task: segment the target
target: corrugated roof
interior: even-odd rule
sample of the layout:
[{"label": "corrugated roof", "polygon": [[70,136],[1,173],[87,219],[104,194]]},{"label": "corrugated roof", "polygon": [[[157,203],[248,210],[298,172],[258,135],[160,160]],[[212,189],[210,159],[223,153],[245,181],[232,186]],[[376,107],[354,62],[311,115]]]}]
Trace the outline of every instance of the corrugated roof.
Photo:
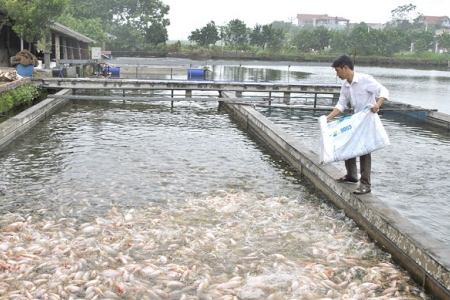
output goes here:
[{"label": "corrugated roof", "polygon": [[51,30],[65,35],[73,38],[79,41],[81,41],[87,43],[91,43],[95,44],[97,42],[96,41],[77,32],[59,23],[56,23],[56,22],[49,26]]}]

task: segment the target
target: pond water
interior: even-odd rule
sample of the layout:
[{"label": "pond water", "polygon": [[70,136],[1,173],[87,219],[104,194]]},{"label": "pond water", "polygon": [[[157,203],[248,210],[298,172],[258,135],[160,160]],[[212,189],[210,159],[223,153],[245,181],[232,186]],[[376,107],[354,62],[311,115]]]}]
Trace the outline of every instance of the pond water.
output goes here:
[{"label": "pond water", "polygon": [[[387,112],[383,114],[382,119],[391,141],[391,146],[373,153],[372,167],[373,171],[372,181],[374,194],[415,224],[424,229],[450,249],[450,238],[447,233],[450,229],[450,208],[446,197],[450,192],[448,181],[447,169],[450,164],[450,139],[448,131],[428,126],[417,120],[410,119],[402,115]],[[355,70],[373,75],[390,90],[391,100],[429,109],[436,109],[440,112],[450,114],[450,70],[416,69],[408,68],[355,66]],[[331,83],[340,83],[329,63],[292,63],[230,62],[224,65],[212,62],[213,71],[210,77],[215,80],[231,79],[241,81],[249,81]],[[277,109],[259,108],[261,112],[291,135],[297,137],[314,151],[319,152],[319,136],[318,117],[329,112],[314,112],[291,109]],[[344,163],[334,163],[335,166],[345,172]],[[302,99],[293,99],[290,104],[302,103]],[[282,98],[274,101],[274,103],[283,103]]]},{"label": "pond water", "polygon": [[[447,183],[449,178],[447,169],[450,164],[450,138],[447,133],[425,126],[419,122],[391,113],[385,113],[381,118],[389,137],[391,145],[372,153],[372,193],[409,220],[427,232],[448,247],[450,252],[450,239],[447,233],[450,228],[450,208],[446,196],[450,191],[450,187]],[[319,131],[318,118],[327,112],[320,112],[314,113],[291,110],[271,109],[261,109],[261,112],[291,135],[299,139],[317,153],[319,148]],[[345,173],[344,162],[337,162],[332,164]]]},{"label": "pond water", "polygon": [[228,115],[213,104],[179,102],[174,109],[167,103],[125,103],[120,102],[105,103],[73,103],[55,113],[1,150],[0,251],[0,293],[4,298],[98,299],[293,299],[397,297],[411,299],[430,299],[405,271],[393,264],[389,255],[381,250],[349,219],[319,194],[278,156],[269,150]]},{"label": "pond water", "polygon": [[[450,115],[450,70],[428,70],[408,68],[394,68],[362,66],[355,65],[355,71],[371,74],[390,90],[390,100],[404,103],[429,109],[436,109],[440,112]],[[341,83],[330,63],[291,63],[291,62],[272,64],[267,65],[262,62],[258,65],[246,65],[246,62],[235,62],[235,66],[232,62],[226,65],[212,65],[213,72],[208,75],[208,79],[216,80],[231,79],[242,81],[267,81],[315,83]]]},{"label": "pond water", "polygon": [[[147,78],[170,79],[187,79],[187,68],[199,68],[206,65],[210,66],[211,71],[206,74],[206,80],[222,80],[264,82],[291,82],[314,83],[341,83],[330,63],[269,62],[257,61],[240,61],[232,60],[222,61],[214,60],[190,62],[189,64],[177,66],[173,65],[176,61],[167,61],[168,65],[165,68],[156,68],[156,73],[154,66],[149,68],[144,66],[130,68],[128,73],[122,73],[121,76],[134,78],[138,76]],[[391,67],[365,66],[356,64],[355,71],[371,74],[390,90],[390,100],[430,109],[434,109],[446,114],[450,114],[450,69],[446,68],[433,69],[429,68],[423,69]],[[158,61],[160,67],[163,62]]]}]

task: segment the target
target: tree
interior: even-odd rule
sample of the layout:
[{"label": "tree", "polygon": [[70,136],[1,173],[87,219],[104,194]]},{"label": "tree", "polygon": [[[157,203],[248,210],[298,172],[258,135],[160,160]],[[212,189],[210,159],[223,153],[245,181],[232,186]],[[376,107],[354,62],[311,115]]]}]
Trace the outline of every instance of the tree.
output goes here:
[{"label": "tree", "polygon": [[[153,45],[156,45],[167,41],[167,31],[166,27],[170,25],[170,21],[164,17],[169,13],[170,7],[157,0],[108,0],[116,3],[116,5],[111,12],[113,13],[114,17],[112,21],[115,26],[112,33],[117,36],[117,39],[123,39],[127,40],[131,46],[134,43],[138,45],[141,44],[140,48],[148,42]],[[126,25],[136,30],[139,34],[136,41],[130,40],[128,35],[117,28]],[[156,29],[157,33],[152,36],[151,29]],[[164,36],[166,37],[164,41],[162,41]]]},{"label": "tree", "polygon": [[[69,0],[70,4],[66,11],[67,14],[72,16],[74,20],[84,20],[83,24],[91,20],[97,24],[95,20],[101,19],[101,27],[97,27],[97,31],[103,31],[100,35],[105,36],[108,32],[116,37],[115,41],[110,41],[112,48],[124,50],[143,50],[154,47],[160,44],[164,44],[168,40],[167,27],[171,23],[166,17],[170,9],[169,5],[165,5],[159,0]],[[86,29],[81,27],[78,32],[90,36]],[[66,19],[61,19],[60,22],[65,25],[69,25]]]},{"label": "tree", "polygon": [[349,30],[332,30],[330,33],[330,46],[334,53],[346,53],[350,52],[349,49],[349,39],[348,41]]},{"label": "tree", "polygon": [[168,34],[167,30],[165,26],[159,22],[153,21],[154,22],[150,22],[150,27],[146,28],[145,39],[149,44],[154,46],[158,45],[165,44],[168,39]]},{"label": "tree", "polygon": [[302,27],[294,37],[291,42],[291,44],[301,51],[305,52],[309,52],[312,50],[316,51],[320,51],[324,50],[324,48],[329,46],[331,34],[329,30],[323,26],[314,27],[312,26]]},{"label": "tree", "polygon": [[103,21],[99,18],[94,18],[90,19],[84,18],[74,18],[71,14],[65,13],[58,18],[58,22],[70,28],[75,31],[91,38],[99,44],[109,41],[106,33],[103,29]]},{"label": "tree", "polygon": [[306,53],[311,51],[317,44],[317,39],[314,33],[314,29],[315,28],[308,26],[299,31],[294,37],[291,41],[291,44],[299,50]]},{"label": "tree", "polygon": [[413,49],[414,52],[422,53],[427,51],[432,50],[434,41],[434,32],[429,31],[425,31],[418,29],[409,32],[410,36],[411,36],[411,40],[414,46]]},{"label": "tree", "polygon": [[376,36],[373,37],[378,41],[383,41],[382,43],[378,42],[376,44],[376,54],[379,54],[389,56],[396,53],[409,50],[410,44],[407,34],[399,29],[395,28],[384,28],[386,29],[376,31]]},{"label": "tree", "polygon": [[181,48],[181,42],[179,39],[177,42],[170,45],[169,46],[167,50],[170,53],[176,53],[180,52]]},{"label": "tree", "polygon": [[263,26],[263,34],[266,38],[267,40],[267,44],[266,42],[267,48],[268,48],[272,50],[277,50],[281,49],[284,43],[285,39],[285,30],[282,28],[274,28],[272,24],[268,25]]},{"label": "tree", "polygon": [[266,41],[264,38],[262,27],[262,25],[256,24],[252,30],[250,31],[249,36],[250,44],[261,48],[264,49],[266,45]]},{"label": "tree", "polygon": [[67,5],[67,0],[35,0],[31,1],[27,0],[0,0],[0,11],[6,15],[6,22],[10,24],[18,36],[28,42],[36,42],[45,36],[46,32],[45,28],[52,24],[57,17],[62,14]]},{"label": "tree", "polygon": [[417,22],[421,14],[415,11],[416,6],[411,4],[399,6],[395,9],[391,11],[391,21],[387,23],[387,27],[399,28],[405,31],[413,27],[413,24]]},{"label": "tree", "polygon": [[102,20],[104,26],[103,29],[106,29],[106,25],[110,22],[113,22],[113,18],[116,12],[120,9],[117,4],[115,0],[68,0],[69,2],[68,8],[66,9],[66,13],[76,19],[93,19],[98,18]]},{"label": "tree", "polygon": [[249,31],[246,25],[243,21],[237,19],[233,19],[225,26],[224,31],[224,40],[226,44],[230,46],[241,47],[245,46],[248,42],[248,31]]},{"label": "tree", "polygon": [[213,45],[218,41],[220,40],[219,33],[219,32],[214,22],[215,21],[210,21],[207,25],[200,29],[201,30],[197,29],[194,31],[190,33],[192,34],[187,37],[190,42],[194,42],[201,46],[207,46],[212,44]]},{"label": "tree", "polygon": [[300,29],[299,27],[295,25],[290,22],[279,21],[275,21],[270,24],[275,28],[282,28],[287,36],[287,37],[289,40],[294,36],[297,34]]},{"label": "tree", "polygon": [[259,47],[263,49],[268,48],[274,50],[280,49],[283,45],[284,41],[285,32],[283,28],[276,28],[271,24],[266,25],[262,25],[257,24],[249,33],[250,44]]},{"label": "tree", "polygon": [[142,33],[130,24],[125,24],[122,26],[116,26],[112,30],[117,37],[117,38],[110,42],[110,49],[117,51],[131,51],[131,52],[135,51],[144,50],[146,49],[144,41],[142,37]]},{"label": "tree", "polygon": [[449,51],[450,53],[450,33],[444,33],[441,37],[439,41],[439,47],[448,53]]},{"label": "tree", "polygon": [[314,49],[321,51],[322,51],[327,47],[329,46],[330,40],[330,31],[326,28],[323,26],[317,26],[319,27],[314,27],[314,33],[316,37],[317,44],[315,45]]},{"label": "tree", "polygon": [[364,23],[360,23],[353,28],[350,33],[349,37],[349,41],[350,53],[361,55],[373,55],[376,51],[376,45],[378,42],[374,37],[376,34]]}]

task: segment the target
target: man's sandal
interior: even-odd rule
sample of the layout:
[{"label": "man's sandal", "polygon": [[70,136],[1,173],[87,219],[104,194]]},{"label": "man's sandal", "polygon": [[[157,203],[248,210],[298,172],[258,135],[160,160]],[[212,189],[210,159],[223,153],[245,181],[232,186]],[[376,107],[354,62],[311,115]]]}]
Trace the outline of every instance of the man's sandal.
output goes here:
[{"label": "man's sandal", "polygon": [[357,188],[357,189],[352,193],[358,195],[366,194],[371,192],[371,189],[369,187],[361,186]]},{"label": "man's sandal", "polygon": [[358,181],[359,180],[351,177],[347,177],[347,175],[346,175],[339,178],[335,180],[339,183],[357,183]]}]

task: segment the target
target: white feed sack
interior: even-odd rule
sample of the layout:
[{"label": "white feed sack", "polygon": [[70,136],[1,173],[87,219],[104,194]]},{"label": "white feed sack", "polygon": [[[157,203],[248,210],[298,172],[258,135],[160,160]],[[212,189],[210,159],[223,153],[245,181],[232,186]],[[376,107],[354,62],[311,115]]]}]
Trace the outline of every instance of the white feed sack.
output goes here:
[{"label": "white feed sack", "polygon": [[320,133],[320,141],[319,158],[321,164],[326,164],[332,162],[341,161],[367,154],[384,147],[390,145],[390,141],[386,132],[377,113],[372,113],[370,110],[371,106],[367,105],[362,111],[352,115],[335,121],[327,122],[326,116],[319,117]]}]

